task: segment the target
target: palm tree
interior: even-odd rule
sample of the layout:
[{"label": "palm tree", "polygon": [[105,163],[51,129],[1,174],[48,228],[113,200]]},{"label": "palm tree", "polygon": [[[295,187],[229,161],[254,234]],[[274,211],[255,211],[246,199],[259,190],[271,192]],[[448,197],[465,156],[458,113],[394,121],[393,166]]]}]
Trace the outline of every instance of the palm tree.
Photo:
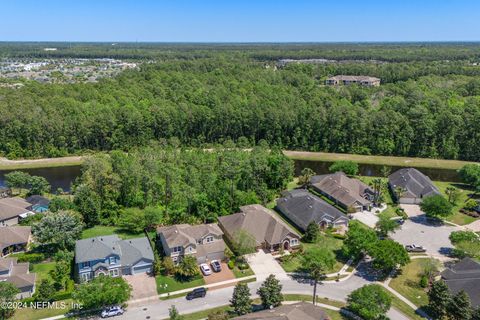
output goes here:
[{"label": "palm tree", "polygon": [[397,198],[397,202],[401,199],[406,192],[407,190],[404,188],[400,186],[395,186],[394,191],[395,195]]},{"label": "palm tree", "polygon": [[315,306],[316,302],[316,298],[317,286],[318,282],[325,278],[325,274],[327,270],[332,269],[335,263],[335,257],[333,253],[329,250],[324,249],[319,247],[314,247],[307,250],[302,257],[303,263],[304,268],[309,271],[310,277],[314,280],[313,303]]},{"label": "palm tree", "polygon": [[374,193],[374,203],[378,205],[381,201],[380,202],[381,197],[382,187],[382,179],[380,178],[376,178],[372,180]]}]

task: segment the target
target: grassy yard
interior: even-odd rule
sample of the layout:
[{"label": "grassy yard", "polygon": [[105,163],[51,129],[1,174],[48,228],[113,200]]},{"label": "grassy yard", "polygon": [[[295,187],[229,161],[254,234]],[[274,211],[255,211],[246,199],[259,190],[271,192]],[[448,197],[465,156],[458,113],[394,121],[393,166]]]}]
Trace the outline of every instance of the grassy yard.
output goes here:
[{"label": "grassy yard", "polygon": [[43,279],[49,279],[50,277],[49,272],[54,269],[55,265],[55,262],[42,262],[44,263],[32,264],[32,273],[36,273],[37,275],[36,281],[38,285]]},{"label": "grassy yard", "polygon": [[[47,318],[62,315],[70,311],[72,302],[73,301],[70,299],[55,302],[59,308],[50,308],[40,309],[24,308],[16,310],[15,314],[12,320],[34,320]],[[65,308],[60,304],[64,303]]]},{"label": "grassy yard", "polygon": [[334,153],[314,152],[292,151],[285,150],[284,154],[292,159],[299,160],[325,161],[332,162],[342,160],[348,160],[363,164],[387,165],[390,166],[415,167],[447,169],[452,169],[456,170],[469,163],[475,163],[473,162],[454,160],[448,160],[424,158],[398,157],[390,156],[376,156],[366,155],[348,154]]},{"label": "grassy yard", "polygon": [[236,278],[240,278],[254,275],[254,274],[253,270],[249,267],[248,269],[241,270],[236,266],[235,266],[232,271]]},{"label": "grassy yard", "polygon": [[468,224],[475,221],[477,219],[464,214],[459,211],[464,205],[472,191],[470,187],[466,185],[457,183],[445,182],[434,181],[434,183],[439,189],[444,196],[448,198],[446,191],[447,187],[452,186],[459,189],[460,193],[459,197],[457,201],[454,206],[453,210],[454,214],[450,217],[447,220],[457,224],[462,225]]},{"label": "grassy yard", "polygon": [[160,275],[156,277],[157,290],[158,294],[166,293],[175,291],[194,287],[201,286],[205,284],[205,282],[202,276],[199,276],[190,281],[186,281],[184,282],[178,281],[173,277]]},{"label": "grassy yard", "polygon": [[392,299],[392,306],[409,318],[409,319],[414,320],[423,320],[424,318],[420,316],[408,305],[389,292],[387,291],[391,297]]},{"label": "grassy yard", "polygon": [[[304,249],[307,250],[312,247],[320,247],[325,249],[330,250],[336,254],[337,258],[336,264],[334,266],[331,270],[327,270],[327,273],[332,273],[337,271],[341,269],[345,262],[343,258],[339,252],[343,244],[342,240],[338,239],[322,234],[319,238],[317,242],[312,244],[308,243],[303,243]],[[287,258],[280,263],[286,272],[298,272],[302,271],[302,266],[301,255],[297,255]]]},{"label": "grassy yard", "polygon": [[[284,294],[283,297],[284,297],[284,301],[306,301],[311,302],[312,300],[312,296],[314,295],[296,294]],[[344,302],[340,301],[333,300],[326,298],[318,297],[317,295],[317,303],[321,303],[340,308],[347,306]]]},{"label": "grassy yard", "polygon": [[398,292],[411,301],[411,302],[420,307],[428,304],[428,299],[427,294],[424,289],[420,287],[419,283],[420,279],[420,274],[422,270],[422,263],[428,259],[413,259],[409,264],[402,268],[402,273],[396,277],[392,279],[389,286]]},{"label": "grassy yard", "polygon": [[139,233],[130,233],[112,226],[99,226],[101,225],[87,229],[83,230],[81,238],[84,239],[93,237],[111,235],[116,234],[122,239],[127,239],[146,236],[143,232]]}]

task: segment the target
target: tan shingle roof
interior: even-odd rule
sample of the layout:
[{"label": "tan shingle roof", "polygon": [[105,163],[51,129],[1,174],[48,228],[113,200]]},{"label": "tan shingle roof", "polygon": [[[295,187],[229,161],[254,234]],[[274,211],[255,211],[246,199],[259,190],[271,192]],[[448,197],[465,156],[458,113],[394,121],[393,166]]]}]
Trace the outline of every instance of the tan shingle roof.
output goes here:
[{"label": "tan shingle roof", "polygon": [[272,320],[327,320],[329,319],[328,315],[324,312],[322,308],[306,302],[300,302],[295,304],[283,305],[276,308],[252,313],[241,316],[233,318],[240,320],[242,319],[259,320],[267,319]]},{"label": "tan shingle roof", "polygon": [[218,226],[217,224],[206,224],[198,225],[181,224],[175,225],[162,227],[158,227],[157,232],[158,234],[162,233],[169,247],[172,248],[178,246],[185,246],[189,244],[196,244],[196,240],[204,237],[210,234],[218,236],[222,236],[223,234],[222,230]]},{"label": "tan shingle roof", "polygon": [[12,198],[4,198],[0,199],[0,220],[4,220],[16,217],[24,213],[30,212],[28,208],[32,205],[26,201],[21,198],[16,197]]},{"label": "tan shingle roof", "polygon": [[219,217],[219,221],[223,228],[229,235],[231,238],[238,230],[245,230],[255,238],[257,245],[261,245],[265,241],[271,244],[277,244],[284,240],[289,235],[290,235],[300,238],[298,234],[270,210],[257,204],[240,207],[241,212],[226,216]]},{"label": "tan shingle roof", "polygon": [[29,263],[17,263],[17,258],[0,258],[0,270],[10,270],[10,274],[7,276],[0,276],[0,281],[5,280],[13,284],[18,288],[30,287],[35,285],[36,275],[35,273],[29,273]]},{"label": "tan shingle roof", "polygon": [[7,247],[13,245],[19,244],[23,244],[27,243],[30,237],[31,233],[31,227],[27,226],[12,226],[8,227],[0,227],[0,251]]}]

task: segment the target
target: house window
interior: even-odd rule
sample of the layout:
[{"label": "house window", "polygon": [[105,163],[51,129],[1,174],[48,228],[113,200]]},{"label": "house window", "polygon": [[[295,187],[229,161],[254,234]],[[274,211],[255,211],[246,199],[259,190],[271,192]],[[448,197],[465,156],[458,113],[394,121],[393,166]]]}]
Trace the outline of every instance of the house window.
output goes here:
[{"label": "house window", "polygon": [[81,263],[81,268],[86,268],[90,267],[90,262],[85,262]]},{"label": "house window", "polygon": [[214,237],[213,236],[209,236],[207,237],[206,238],[206,243],[210,243],[214,241]]},{"label": "house window", "polygon": [[109,275],[112,277],[116,277],[120,275],[119,274],[118,269],[114,269],[109,271]]},{"label": "house window", "polygon": [[86,281],[90,280],[91,276],[90,278],[90,273],[84,273],[80,275],[80,277],[82,281]]},{"label": "house window", "polygon": [[115,264],[116,260],[115,257],[110,257],[109,260],[110,265]]},{"label": "house window", "polygon": [[290,241],[290,245],[293,246],[299,245],[298,244],[298,239],[291,239]]},{"label": "house window", "polygon": [[176,247],[175,246],[172,250],[172,253],[180,253],[182,251],[182,247],[180,246]]}]

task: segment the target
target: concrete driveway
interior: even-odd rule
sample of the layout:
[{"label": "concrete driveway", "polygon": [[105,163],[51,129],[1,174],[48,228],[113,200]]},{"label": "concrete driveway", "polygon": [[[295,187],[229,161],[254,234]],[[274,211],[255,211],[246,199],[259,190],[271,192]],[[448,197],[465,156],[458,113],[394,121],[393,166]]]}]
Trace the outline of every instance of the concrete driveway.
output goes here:
[{"label": "concrete driveway", "polygon": [[426,253],[441,259],[445,259],[447,255],[453,247],[449,239],[450,232],[461,230],[462,228],[441,224],[434,224],[428,221],[425,216],[421,211],[418,206],[409,205],[409,206],[402,205],[409,216],[409,219],[405,221],[401,228],[391,235],[392,238],[403,245],[415,244],[424,246],[427,251]]},{"label": "concrete driveway", "polygon": [[400,206],[405,212],[408,216],[409,217],[415,217],[419,216],[424,215],[419,206],[420,205],[408,204],[400,204]]},{"label": "concrete driveway", "polygon": [[156,300],[157,293],[157,289],[156,284],[155,277],[151,276],[147,274],[139,274],[137,275],[124,275],[123,278],[131,285],[132,289],[132,295],[130,300],[132,301],[140,299],[144,299],[150,297],[154,297]]},{"label": "concrete driveway", "polygon": [[289,279],[289,278],[285,271],[270,253],[266,253],[262,250],[260,250],[256,253],[250,254],[246,256],[247,261],[255,274],[257,278],[257,280],[262,281],[267,278],[270,274],[274,274],[277,279]]},{"label": "concrete driveway", "polygon": [[354,220],[357,220],[372,228],[375,228],[375,226],[379,219],[377,215],[375,213],[367,211],[361,211],[363,212],[359,212],[352,214]]}]

